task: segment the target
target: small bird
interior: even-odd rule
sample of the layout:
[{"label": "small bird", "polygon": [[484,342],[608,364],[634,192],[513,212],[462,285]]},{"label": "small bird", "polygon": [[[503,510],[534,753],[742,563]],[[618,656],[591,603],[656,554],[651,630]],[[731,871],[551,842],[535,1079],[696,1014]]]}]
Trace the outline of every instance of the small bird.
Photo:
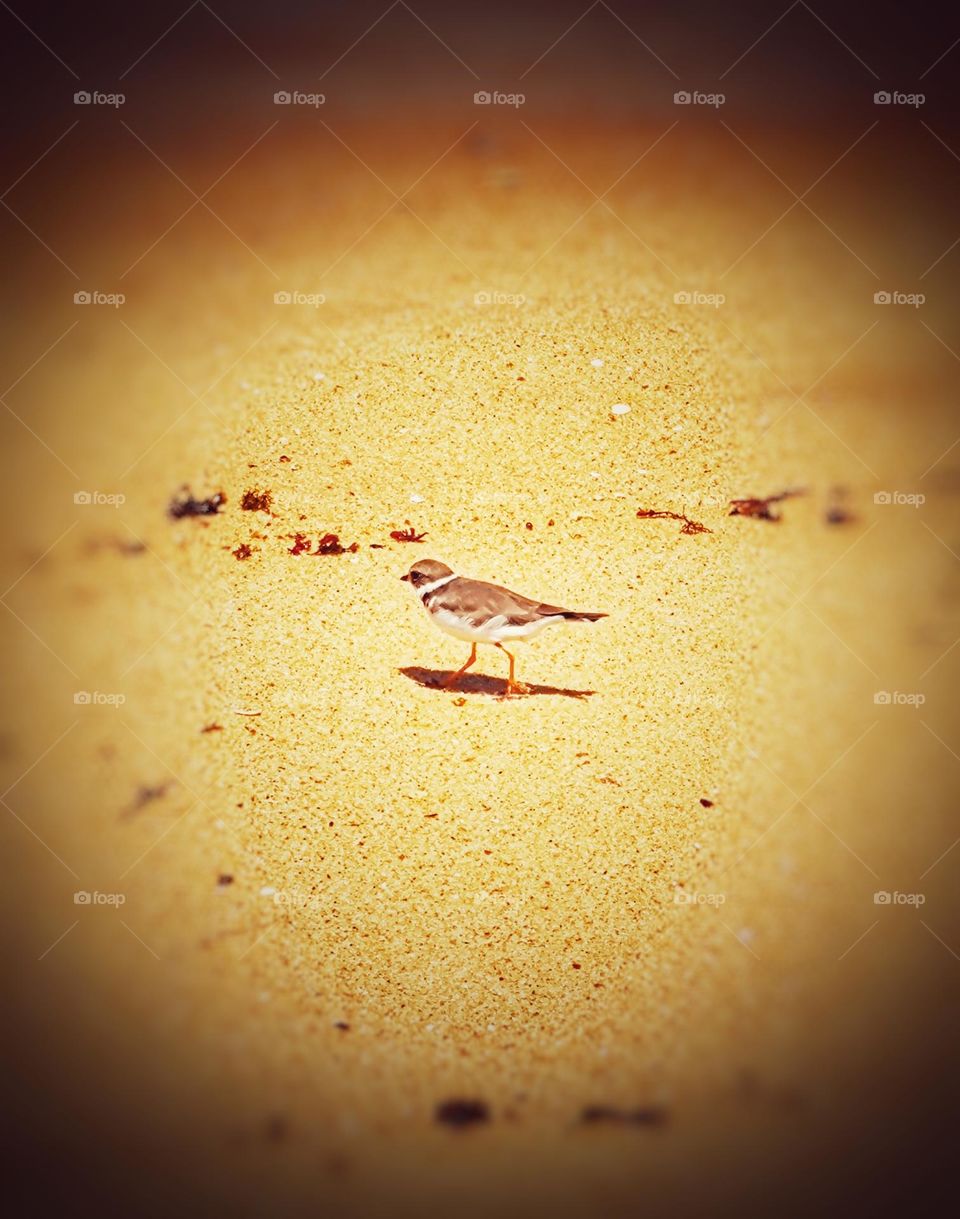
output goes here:
[{"label": "small bird", "polygon": [[471,654],[463,667],[448,677],[443,684],[449,688],[476,662],[478,643],[488,643],[505,652],[509,659],[508,693],[529,693],[529,688],[515,679],[515,656],[502,645],[504,641],[530,641],[551,624],[566,621],[593,622],[609,615],[604,613],[574,611],[530,599],[497,585],[457,575],[444,563],[431,559],[420,559],[400,578],[411,585],[434,623],[447,634],[472,644]]}]

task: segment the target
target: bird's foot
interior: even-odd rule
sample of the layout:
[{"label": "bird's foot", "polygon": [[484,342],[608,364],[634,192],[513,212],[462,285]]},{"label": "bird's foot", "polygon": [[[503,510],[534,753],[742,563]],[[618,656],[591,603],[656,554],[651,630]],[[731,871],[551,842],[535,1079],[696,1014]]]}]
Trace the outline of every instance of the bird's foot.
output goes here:
[{"label": "bird's foot", "polygon": [[521,695],[532,693],[532,687],[524,683],[515,681],[511,682],[508,681],[505,692],[506,696],[517,694]]}]

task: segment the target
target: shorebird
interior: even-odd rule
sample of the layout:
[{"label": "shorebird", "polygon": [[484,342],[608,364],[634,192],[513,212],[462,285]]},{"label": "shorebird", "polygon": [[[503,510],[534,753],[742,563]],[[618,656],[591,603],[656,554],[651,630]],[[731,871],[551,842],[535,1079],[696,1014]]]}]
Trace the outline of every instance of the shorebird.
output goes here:
[{"label": "shorebird", "polygon": [[416,562],[401,579],[411,585],[435,625],[449,635],[472,644],[470,656],[462,667],[444,680],[444,686],[450,689],[477,660],[477,643],[488,643],[505,652],[509,659],[508,694],[529,692],[529,688],[515,679],[515,656],[503,646],[505,641],[530,641],[552,624],[567,621],[593,622],[608,615],[604,613],[573,611],[531,599],[494,584],[457,575],[444,563],[431,559],[423,559]]}]

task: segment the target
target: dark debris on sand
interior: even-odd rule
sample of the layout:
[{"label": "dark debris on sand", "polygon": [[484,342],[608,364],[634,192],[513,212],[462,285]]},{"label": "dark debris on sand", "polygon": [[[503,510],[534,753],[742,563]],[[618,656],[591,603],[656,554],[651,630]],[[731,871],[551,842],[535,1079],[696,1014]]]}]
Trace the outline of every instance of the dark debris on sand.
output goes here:
[{"label": "dark debris on sand", "polygon": [[650,1106],[629,1110],[603,1105],[586,1106],[581,1113],[581,1124],[594,1125],[606,1123],[620,1125],[655,1126],[665,1125],[669,1119],[669,1113],[664,1107]]},{"label": "dark debris on sand", "polygon": [[251,489],[244,492],[241,502],[241,508],[246,511],[259,511],[270,512],[272,504],[272,491]]},{"label": "dark debris on sand", "polygon": [[173,781],[167,781],[157,784],[140,784],[133,801],[120,815],[124,818],[131,817],[153,802],[162,799],[173,785]]},{"label": "dark debris on sand", "polygon": [[798,489],[788,490],[763,498],[749,497],[729,501],[730,516],[742,516],[774,522],[781,521],[781,514],[771,511],[771,505],[806,494],[803,490]]},{"label": "dark debris on sand", "polygon": [[294,535],[287,535],[293,537],[294,545],[289,549],[289,553],[296,555],[307,553],[313,555],[341,555],[347,553],[356,553],[359,549],[359,545],[356,541],[346,547],[342,544],[337,534],[329,533],[322,535],[318,541],[316,550],[311,550],[312,542],[309,535],[299,532]]},{"label": "dark debris on sand", "polygon": [[418,532],[406,522],[408,527],[404,529],[398,529],[391,531],[389,536],[395,541],[403,543],[421,543],[428,534],[425,532]]},{"label": "dark debris on sand", "polygon": [[168,507],[168,515],[173,519],[179,519],[189,517],[217,515],[221,506],[227,502],[227,498],[224,492],[219,491],[204,499],[198,499],[193,496],[188,487],[183,487],[181,496],[173,498]]},{"label": "dark debris on sand", "polygon": [[691,535],[703,533],[713,533],[710,529],[701,523],[690,519],[684,514],[665,510],[639,509],[636,514],[639,519],[669,519],[683,522],[680,533],[686,535]]},{"label": "dark debris on sand", "polygon": [[843,525],[856,522],[858,518],[854,512],[847,507],[848,490],[844,487],[832,487],[829,493],[829,501],[824,514],[825,522],[829,525]]},{"label": "dark debris on sand", "polygon": [[359,549],[359,545],[356,541],[347,546],[341,544],[338,536],[334,533],[327,533],[319,539],[315,555],[341,555],[345,553],[356,553]]},{"label": "dark debris on sand", "polygon": [[105,549],[109,549],[126,556],[139,555],[147,552],[147,545],[141,539],[116,537],[110,537],[88,540],[84,546],[86,553],[95,554]]},{"label": "dark debris on sand", "polygon": [[489,1122],[490,1118],[489,1108],[484,1101],[469,1099],[452,1099],[441,1103],[436,1106],[434,1118],[436,1122],[458,1129],[462,1129]]}]

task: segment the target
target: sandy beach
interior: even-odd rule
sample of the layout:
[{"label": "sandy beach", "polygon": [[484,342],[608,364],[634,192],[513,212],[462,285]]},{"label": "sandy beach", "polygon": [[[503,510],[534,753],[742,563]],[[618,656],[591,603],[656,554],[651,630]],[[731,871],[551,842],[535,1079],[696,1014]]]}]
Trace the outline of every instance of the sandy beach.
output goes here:
[{"label": "sandy beach", "polygon": [[[872,273],[887,220],[852,224],[851,178],[827,179],[816,203],[857,254],[801,209],[752,247],[790,199],[737,142],[639,124],[580,131],[529,113],[525,129],[474,131],[457,114],[422,123],[415,141],[361,124],[275,131],[243,159],[203,206],[139,257],[188,201],[167,208],[165,171],[143,154],[123,179],[157,214],[134,220],[92,210],[80,260],[126,294],[122,307],[22,313],[10,332],[14,374],[59,340],[13,394],[1,424],[10,530],[3,551],[7,691],[2,714],[5,880],[3,935],[20,982],[10,1028],[24,1030],[19,1127],[77,1155],[79,1183],[97,1197],[120,1164],[127,1203],[158,1214],[185,1194],[235,1214],[364,1214],[455,1205],[460,1214],[727,1212],[781,1193],[802,1208],[810,1164],[843,1195],[859,1157],[898,1129],[909,1145],[913,1097],[933,1111],[950,1078],[930,1049],[951,1042],[957,971],[955,702],[958,514],[952,357],[906,313],[877,310]],[[421,556],[548,601],[609,614],[596,626],[549,632],[519,655],[530,696],[502,698],[507,659],[489,648],[458,691],[437,688],[468,651],[433,629],[398,576]],[[795,182],[830,150],[770,144],[755,142]],[[216,515],[171,519],[167,507],[183,490],[227,497]],[[770,520],[730,515],[730,500],[790,492]],[[462,1128],[437,1120],[438,1105],[476,1101]],[[944,334],[946,304],[932,290],[923,320]],[[181,158],[176,168],[199,189],[217,174]],[[638,511],[672,512],[706,527],[696,534]],[[874,502],[884,492],[925,495],[924,504]],[[923,693],[925,702],[876,702],[881,692]],[[389,535],[409,526],[426,539],[404,544]],[[346,552],[315,553],[329,533]]]}]

